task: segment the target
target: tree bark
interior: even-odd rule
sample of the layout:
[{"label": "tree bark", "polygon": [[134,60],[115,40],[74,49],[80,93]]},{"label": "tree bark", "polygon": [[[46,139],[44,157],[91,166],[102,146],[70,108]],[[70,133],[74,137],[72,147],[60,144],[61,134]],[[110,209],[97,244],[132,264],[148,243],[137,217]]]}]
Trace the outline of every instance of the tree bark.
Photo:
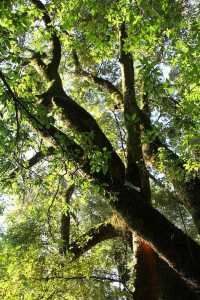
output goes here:
[{"label": "tree bark", "polygon": [[156,210],[146,203],[142,198],[141,194],[134,190],[129,190],[126,188],[122,188],[118,195],[118,201],[114,201],[112,205],[119,213],[133,231],[134,231],[141,237],[148,242],[159,255],[163,259],[187,281],[195,287],[200,288],[200,246],[179,229],[177,228]]},{"label": "tree bark", "polygon": [[136,257],[137,261],[135,269],[136,271],[135,287],[134,300],[158,300],[159,298],[160,292],[160,288],[158,278],[159,274],[157,268],[157,256],[153,249],[150,246],[150,245],[143,240],[142,239],[138,239],[138,245],[136,253]]}]

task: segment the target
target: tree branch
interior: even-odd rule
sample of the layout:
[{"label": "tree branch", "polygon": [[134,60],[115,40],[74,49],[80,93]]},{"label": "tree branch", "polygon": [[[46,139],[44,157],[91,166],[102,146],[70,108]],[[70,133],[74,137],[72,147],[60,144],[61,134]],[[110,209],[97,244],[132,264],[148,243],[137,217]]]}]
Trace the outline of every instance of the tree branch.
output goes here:
[{"label": "tree branch", "polygon": [[103,91],[108,93],[115,98],[115,106],[116,108],[120,108],[122,106],[123,102],[123,96],[121,92],[109,81],[93,74],[90,72],[83,70],[79,60],[78,55],[76,50],[73,50],[72,53],[75,66],[75,71],[78,76],[87,78],[90,82],[94,83]]},{"label": "tree branch", "polygon": [[47,65],[46,71],[50,80],[55,79],[55,75],[58,71],[59,66],[61,58],[61,44],[56,32],[51,23],[51,19],[48,13],[44,4],[39,0],[31,0],[34,5],[43,13],[43,20],[47,28],[51,33],[52,31],[52,42],[53,46],[52,53],[52,58],[51,62]]},{"label": "tree branch", "polygon": [[126,180],[131,183],[135,186],[141,189],[142,193],[146,196],[147,201],[150,201],[150,188],[148,176],[145,165],[143,159],[141,143],[140,122],[140,110],[137,104],[135,90],[135,85],[133,59],[132,54],[125,51],[125,44],[127,37],[126,25],[124,21],[120,27],[120,60],[122,72],[122,88],[123,92],[124,112],[125,125],[127,130],[128,137],[127,138],[127,160]]},{"label": "tree branch", "polygon": [[[59,147],[67,159],[72,159],[76,163],[81,166],[82,170],[92,178],[96,178],[97,182],[101,184],[106,185],[108,190],[113,191],[117,189],[123,183],[124,177],[124,166],[122,162],[118,156],[115,152],[110,152],[110,159],[107,166],[109,171],[106,173],[102,170],[92,170],[92,158],[85,154],[83,148],[80,146],[65,134],[62,131],[51,125],[51,120],[46,117],[45,124],[49,123],[48,126],[44,125],[38,116],[33,115],[27,108],[25,104],[22,100],[18,98],[15,92],[13,92],[6,79],[3,73],[0,70],[0,76],[7,90],[8,95],[10,96],[13,102],[19,103],[19,108],[27,117],[32,125],[34,129],[38,131],[42,137],[55,147]],[[80,126],[80,131],[84,130],[89,131],[93,134],[96,139],[98,135],[97,146],[101,148],[105,144],[112,149],[113,149],[106,137],[104,141],[105,135],[101,131],[98,125],[89,113],[88,113],[70,98],[69,97],[69,102],[61,100],[63,105],[67,108],[67,113],[76,126]],[[81,127],[76,119],[79,115],[82,127]],[[90,123],[94,124],[94,128],[90,126]],[[89,120],[87,125],[87,115]],[[69,107],[65,105],[69,103]],[[98,132],[94,134],[94,130]],[[95,145],[95,139],[94,141],[94,147]],[[79,112],[79,107],[81,112]],[[76,110],[77,107],[78,113]],[[80,118],[84,118],[83,120]]]},{"label": "tree branch", "polygon": [[103,276],[92,275],[88,277],[88,276],[79,275],[77,276],[68,277],[60,276],[52,276],[40,278],[37,279],[39,280],[43,280],[47,281],[51,280],[60,279],[68,281],[73,280],[86,280],[90,279],[100,281],[106,281],[122,283],[120,279],[118,278],[113,277]]},{"label": "tree branch", "polygon": [[[156,168],[157,166],[157,161],[156,156],[158,152],[159,148],[164,148],[167,162],[163,161],[165,169],[164,171],[166,175],[169,179],[173,185],[175,189],[180,202],[182,202],[184,206],[188,209],[192,217],[198,231],[200,234],[200,207],[199,203],[200,187],[200,180],[197,176],[187,179],[187,174],[184,165],[184,161],[175,153],[164,143],[160,139],[157,135],[153,140],[148,143],[143,144],[143,156],[147,164],[150,162],[151,165]],[[154,129],[151,123],[150,118],[146,114],[142,113],[142,123],[144,127],[142,130],[144,131],[150,131]],[[182,174],[183,178],[181,181],[173,170],[179,170],[180,174]]]},{"label": "tree branch", "polygon": [[94,151],[99,151],[108,155],[107,163],[108,171],[113,182],[113,184],[118,184],[124,182],[124,174],[125,172],[124,165],[121,160],[117,154],[114,150],[112,145],[103,132],[100,128],[96,121],[85,109],[80,106],[74,101],[63,91],[60,95],[53,98],[55,105],[61,109],[60,111],[63,117],[63,119],[70,123],[70,124],[77,132],[82,134],[83,138],[87,138],[87,148],[90,144]]},{"label": "tree branch", "polygon": [[77,258],[81,256],[81,255],[95,246],[99,243],[104,241],[110,239],[118,237],[122,235],[121,231],[115,229],[115,228],[112,224],[108,223],[104,223],[102,224],[97,225],[93,228],[92,228],[86,233],[82,236],[81,237],[80,241],[73,242],[69,247],[71,252],[75,255],[75,258]]},{"label": "tree branch", "polygon": [[[55,148],[53,147],[48,147],[46,151],[40,151],[38,152],[32,157],[27,161],[25,163],[25,168],[28,169],[32,168],[34,166],[38,163],[43,159],[54,154],[55,152]],[[19,168],[16,169],[10,173],[9,178],[14,178],[19,170],[21,169]]]}]

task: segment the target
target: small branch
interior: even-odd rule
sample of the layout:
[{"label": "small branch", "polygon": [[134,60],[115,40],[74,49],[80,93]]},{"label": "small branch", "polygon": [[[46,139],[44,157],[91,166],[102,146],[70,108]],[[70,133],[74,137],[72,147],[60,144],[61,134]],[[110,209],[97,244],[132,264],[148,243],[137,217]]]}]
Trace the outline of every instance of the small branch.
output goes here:
[{"label": "small branch", "polygon": [[29,159],[28,163],[28,167],[30,168],[32,167],[39,162],[44,158],[45,158],[54,154],[55,152],[55,148],[53,147],[48,147],[45,151],[41,151],[36,153],[33,157]]},{"label": "small branch", "polygon": [[162,182],[162,181],[157,178],[149,172],[149,176],[153,181],[156,185],[163,189],[165,189],[165,186]]},{"label": "small branch", "polygon": [[56,241],[53,234],[51,223],[51,209],[54,203],[59,192],[60,186],[60,178],[59,178],[56,191],[55,192],[52,199],[51,203],[48,208],[47,213],[47,219],[49,232],[51,237],[53,241],[53,242],[57,242]]},{"label": "small branch", "polygon": [[48,75],[50,80],[51,80],[55,78],[55,74],[57,74],[61,58],[61,44],[56,32],[51,23],[51,19],[48,13],[44,4],[39,0],[31,0],[34,5],[43,13],[43,20],[48,30],[52,32],[52,42],[53,46],[52,53],[52,59],[50,63],[48,65],[46,71]]},{"label": "small branch", "polygon": [[[41,161],[42,159],[52,155],[55,153],[55,149],[54,147],[50,147],[45,151],[41,151],[37,152],[34,156],[27,161],[25,162],[25,166],[23,165],[24,168],[29,169],[31,168]],[[18,168],[16,169],[10,173],[9,178],[14,178],[19,170],[21,170]]]},{"label": "small branch", "polygon": [[[166,144],[159,139],[158,135],[157,134],[149,143],[145,145],[143,153],[144,159],[148,162],[153,162],[156,154],[157,154],[159,148],[164,148],[167,152],[169,160],[170,159],[178,161],[180,165],[183,164],[178,156],[171,150],[169,148]],[[141,124],[141,129],[144,134],[145,132],[146,131],[153,131],[154,127],[151,123],[150,116],[149,105],[149,101],[147,93],[144,93],[143,98],[144,108],[139,112],[140,116]]]},{"label": "small branch", "polygon": [[31,50],[32,56],[32,58],[30,58],[30,62],[33,67],[34,67],[37,72],[44,80],[45,77],[48,81],[49,78],[47,70],[47,66],[44,62],[41,55],[38,53]]},{"label": "small branch", "polygon": [[95,246],[99,243],[103,241],[121,236],[122,236],[122,231],[115,229],[113,225],[109,223],[105,223],[97,225],[93,228],[92,228],[80,238],[80,241],[73,242],[69,247],[71,253],[73,253],[76,259],[77,258],[81,256],[81,255]]},{"label": "small branch", "polygon": [[11,88],[7,81],[5,76],[0,69],[0,78],[5,86],[10,97],[12,98],[13,102],[17,104],[19,108],[21,108],[26,114],[32,123],[37,124],[37,128],[41,130],[44,134],[48,134],[48,130],[34,115],[30,113],[25,104],[19,99],[17,95]]},{"label": "small branch", "polygon": [[44,277],[36,279],[37,280],[43,280],[47,281],[52,280],[58,280],[56,279],[68,281],[75,280],[82,280],[80,281],[87,280],[104,281],[109,281],[109,282],[122,284],[127,292],[131,295],[133,295],[133,292],[124,284],[120,278],[115,275],[110,274],[110,276],[101,276],[95,275],[87,276],[81,275],[68,277],[60,276],[54,276]]},{"label": "small branch", "polygon": [[108,93],[112,96],[113,96],[116,101],[115,105],[114,105],[117,109],[121,107],[123,103],[123,96],[121,92],[109,81],[95,75],[90,72],[83,70],[83,69],[80,63],[77,52],[76,50],[73,50],[72,53],[75,66],[75,71],[78,76],[87,78],[90,82],[94,83],[103,91]]},{"label": "small branch", "polygon": [[49,26],[51,22],[50,16],[49,15],[44,4],[39,0],[31,0],[34,5],[41,11],[42,11],[43,15],[43,19],[45,24],[47,25],[45,26]]},{"label": "small branch", "polygon": [[69,207],[72,195],[75,189],[75,185],[73,183],[67,190],[65,194],[65,202],[68,207],[67,208],[67,213],[62,213],[61,220],[61,225],[60,229],[61,233],[62,245],[60,248],[60,253],[64,255],[65,255],[67,250],[69,250],[70,236],[70,214]]},{"label": "small branch", "polygon": [[16,102],[15,103],[15,107],[16,121],[16,128],[17,126],[16,131],[16,144],[18,144],[19,136],[20,132],[20,128],[19,113],[18,106]]},{"label": "small branch", "polygon": [[90,279],[100,281],[104,281],[117,282],[122,283],[120,279],[118,278],[103,276],[99,276],[93,275],[88,277],[88,276],[79,275],[77,276],[67,277],[57,276],[53,276],[38,278],[38,280],[44,280],[46,281],[59,279],[67,281],[76,280],[88,280]]}]

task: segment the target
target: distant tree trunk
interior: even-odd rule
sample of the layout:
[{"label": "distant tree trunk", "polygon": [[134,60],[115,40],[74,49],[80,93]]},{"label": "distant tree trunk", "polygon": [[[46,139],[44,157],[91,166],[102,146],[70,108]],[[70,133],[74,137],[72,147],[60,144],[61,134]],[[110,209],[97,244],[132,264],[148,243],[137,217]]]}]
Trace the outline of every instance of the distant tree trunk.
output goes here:
[{"label": "distant tree trunk", "polygon": [[68,209],[66,213],[62,213],[61,218],[61,225],[60,229],[61,235],[61,246],[59,250],[60,254],[65,255],[67,250],[69,250],[70,238],[70,215],[69,208],[71,197],[73,193],[75,188],[74,184],[72,184],[67,190],[65,194],[65,201],[66,205],[68,205],[67,209]]}]

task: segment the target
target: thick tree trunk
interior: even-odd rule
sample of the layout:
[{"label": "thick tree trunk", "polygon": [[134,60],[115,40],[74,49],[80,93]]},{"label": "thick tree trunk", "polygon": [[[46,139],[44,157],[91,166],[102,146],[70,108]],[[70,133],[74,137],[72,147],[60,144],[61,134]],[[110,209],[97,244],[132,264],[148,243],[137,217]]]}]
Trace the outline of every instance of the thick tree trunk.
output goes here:
[{"label": "thick tree trunk", "polygon": [[138,240],[138,245],[136,253],[136,257],[137,261],[135,269],[136,273],[135,286],[134,300],[158,300],[160,291],[159,288],[158,276],[159,276],[157,272],[157,256],[153,249],[150,247],[148,243],[141,239]]},{"label": "thick tree trunk", "polygon": [[134,300],[184,300],[200,300],[200,295],[199,291],[182,279],[179,274],[169,267],[169,265],[161,259],[153,249],[144,240],[140,239],[136,255],[137,260],[136,269],[135,291],[134,296]]},{"label": "thick tree trunk", "polygon": [[160,289],[159,288],[160,294],[160,298],[158,299],[165,300],[200,300],[200,295],[199,291],[182,279],[179,274],[175,272],[162,260],[157,256],[157,270],[159,277],[158,276],[158,281]]},{"label": "thick tree trunk", "polygon": [[200,187],[200,179],[196,177],[192,178],[188,181],[180,183],[175,181],[174,180],[174,185],[177,191],[177,193],[180,199],[184,205],[191,215],[197,230],[200,235]]},{"label": "thick tree trunk", "polygon": [[196,288],[200,288],[200,247],[190,238],[177,228],[157,211],[149,205],[146,204],[139,193],[134,190],[130,190],[123,188],[118,195],[118,201],[113,202],[113,206],[125,220],[130,228],[134,231],[141,237],[149,243],[152,247],[160,256],[163,259],[168,263],[170,267],[177,271],[185,280]]}]

